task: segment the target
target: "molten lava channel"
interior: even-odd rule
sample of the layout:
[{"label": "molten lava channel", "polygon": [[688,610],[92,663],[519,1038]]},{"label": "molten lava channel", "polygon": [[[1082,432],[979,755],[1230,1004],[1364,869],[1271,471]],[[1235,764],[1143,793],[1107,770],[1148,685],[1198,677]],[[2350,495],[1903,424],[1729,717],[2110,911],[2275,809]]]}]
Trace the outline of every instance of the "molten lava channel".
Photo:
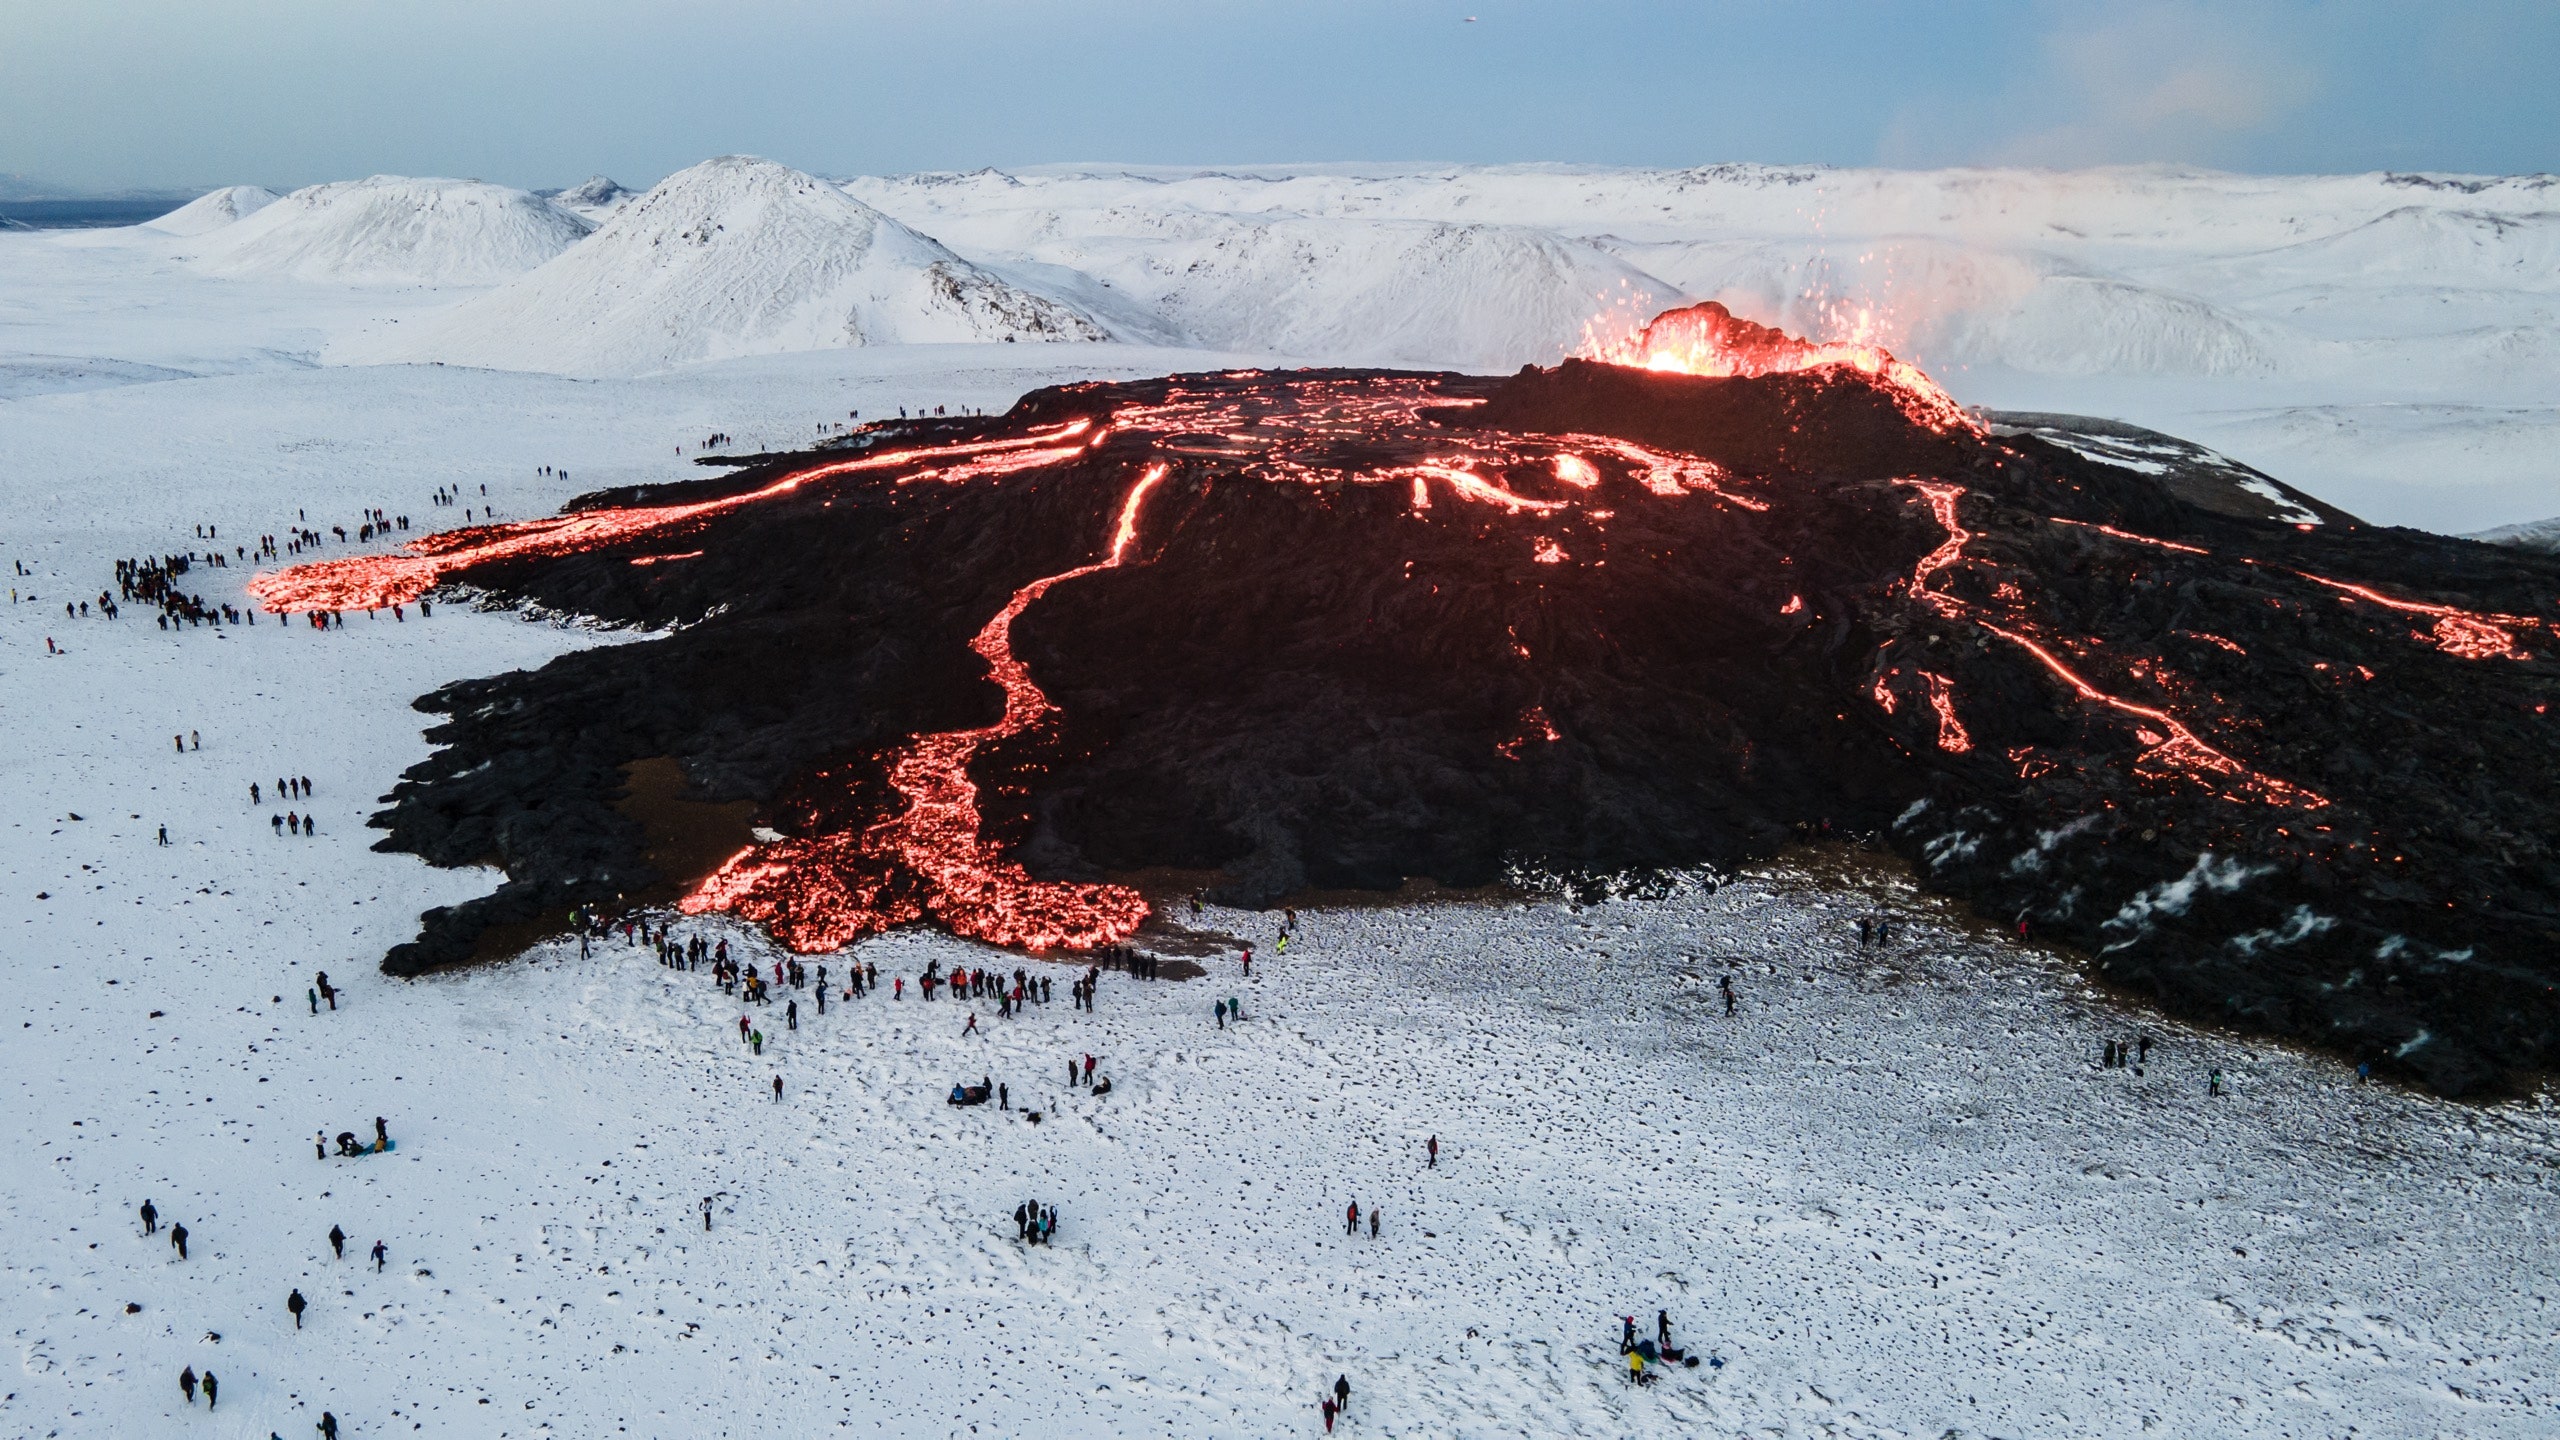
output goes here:
[{"label": "molten lava channel", "polygon": [[[930,915],[956,935],[1036,950],[1093,948],[1126,939],[1145,920],[1150,908],[1137,891],[1117,885],[1038,881],[984,837],[969,763],[985,744],[1028,731],[1054,709],[1011,648],[1012,627],[1023,611],[1061,584],[1122,565],[1135,543],[1141,507],[1169,469],[1161,462],[1147,467],[1124,498],[1105,559],[1041,578],[1021,587],[970,642],[1004,693],[1003,717],[992,725],[919,737],[889,761],[889,783],[908,802],[902,812],[864,828],[743,849],[679,903],[685,913],[727,912],[761,925],[801,953],[831,951],[867,933]],[[902,871],[921,880],[912,895],[896,883]]]}]

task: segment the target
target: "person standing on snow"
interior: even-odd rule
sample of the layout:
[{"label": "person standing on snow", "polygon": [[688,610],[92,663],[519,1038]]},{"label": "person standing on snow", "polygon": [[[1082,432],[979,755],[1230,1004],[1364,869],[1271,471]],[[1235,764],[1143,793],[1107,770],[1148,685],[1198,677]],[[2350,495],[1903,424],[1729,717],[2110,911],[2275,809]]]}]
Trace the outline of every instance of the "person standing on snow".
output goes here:
[{"label": "person standing on snow", "polygon": [[1224,1030],[1227,1016],[1227,1006],[1225,1000],[1220,1000],[1214,1005],[1217,1029]]},{"label": "person standing on snow", "polygon": [[1360,1210],[1355,1199],[1348,1206],[1346,1212],[1346,1234],[1356,1237],[1360,1214]]},{"label": "person standing on snow", "polygon": [[218,1380],[215,1374],[208,1369],[201,1377],[201,1383],[209,1410],[216,1408],[218,1397]]},{"label": "person standing on snow", "polygon": [[1439,1145],[1435,1135],[1428,1139],[1427,1144],[1428,1168],[1436,1168]]},{"label": "person standing on snow", "polygon": [[772,1086],[775,1102],[779,1103],[782,1099],[783,1089],[783,1080],[777,1073],[772,1080]]},{"label": "person standing on snow", "polygon": [[198,1380],[191,1365],[182,1370],[179,1381],[187,1403],[192,1405]]},{"label": "person standing on snow", "polygon": [[153,1203],[147,1198],[139,1208],[139,1215],[145,1227],[145,1235],[156,1233],[157,1212]]},{"label": "person standing on snow", "polygon": [[187,1241],[188,1231],[182,1222],[172,1225],[170,1232],[171,1243],[182,1261],[187,1260]]},{"label": "person standing on snow", "polygon": [[1333,1390],[1337,1411],[1347,1411],[1348,1396],[1351,1391],[1346,1375],[1338,1375]]},{"label": "person standing on snow", "polygon": [[293,1318],[296,1330],[302,1328],[301,1318],[307,1306],[307,1302],[299,1290],[296,1288],[291,1290],[286,1303],[286,1307]]},{"label": "person standing on snow", "polygon": [[346,1236],[341,1228],[333,1224],[332,1228],[328,1233],[328,1238],[333,1248],[335,1258],[342,1261]]}]

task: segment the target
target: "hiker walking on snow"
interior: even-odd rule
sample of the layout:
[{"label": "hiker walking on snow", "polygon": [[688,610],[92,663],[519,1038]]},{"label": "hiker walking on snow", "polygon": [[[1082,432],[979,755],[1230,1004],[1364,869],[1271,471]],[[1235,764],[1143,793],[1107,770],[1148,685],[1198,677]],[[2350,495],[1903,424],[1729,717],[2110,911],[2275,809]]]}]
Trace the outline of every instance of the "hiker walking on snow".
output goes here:
[{"label": "hiker walking on snow", "polygon": [[783,1091],[783,1081],[777,1073],[772,1080],[772,1088],[776,1103],[781,1102]]},{"label": "hiker walking on snow", "polygon": [[324,1411],[320,1420],[315,1426],[322,1436],[322,1440],[339,1440],[337,1423],[332,1413]]},{"label": "hiker walking on snow", "polygon": [[346,1237],[342,1229],[334,1224],[328,1234],[336,1259],[343,1260],[343,1254]]},{"label": "hiker walking on snow", "polygon": [[285,1306],[293,1317],[296,1330],[302,1329],[301,1318],[308,1303],[296,1287],[290,1292]]},{"label": "hiker walking on snow", "polygon": [[971,1011],[963,1032],[963,1037],[977,1032],[978,1017]]},{"label": "hiker walking on snow", "polygon": [[1346,1234],[1356,1237],[1360,1214],[1360,1209],[1355,1199],[1348,1206],[1346,1212]]},{"label": "hiker walking on snow", "polygon": [[187,1241],[188,1231],[182,1222],[172,1225],[170,1232],[171,1243],[182,1261],[187,1259]]},{"label": "hiker walking on snow", "polygon": [[147,1199],[139,1208],[139,1215],[145,1227],[145,1235],[156,1233],[157,1212],[153,1203]]},{"label": "hiker walking on snow", "polygon": [[1436,1168],[1439,1145],[1435,1135],[1428,1139],[1427,1144],[1428,1168]]},{"label": "hiker walking on snow", "polygon": [[201,1383],[209,1410],[216,1408],[218,1396],[218,1381],[216,1375],[208,1369],[201,1377]]},{"label": "hiker walking on snow", "polygon": [[1338,1375],[1333,1390],[1337,1411],[1347,1411],[1348,1396],[1351,1391],[1346,1375]]},{"label": "hiker walking on snow", "polygon": [[1215,1004],[1215,1014],[1218,1029],[1224,1030],[1227,1016],[1227,1006],[1225,1001],[1221,1000]]},{"label": "hiker walking on snow", "polygon": [[179,1381],[187,1403],[193,1405],[197,1383],[197,1377],[191,1365],[182,1370]]},{"label": "hiker walking on snow", "polygon": [[373,1246],[370,1253],[376,1264],[378,1274],[382,1273],[387,1259],[387,1244],[378,1239]]}]

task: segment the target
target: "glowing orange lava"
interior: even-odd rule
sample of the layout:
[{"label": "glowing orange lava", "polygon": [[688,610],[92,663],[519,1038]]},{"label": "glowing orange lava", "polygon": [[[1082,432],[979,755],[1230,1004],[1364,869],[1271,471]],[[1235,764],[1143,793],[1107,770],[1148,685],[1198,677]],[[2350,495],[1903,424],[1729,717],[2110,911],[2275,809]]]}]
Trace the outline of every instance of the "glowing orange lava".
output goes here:
[{"label": "glowing orange lava", "polygon": [[2296,570],[2301,577],[2354,598],[2401,612],[2435,617],[2428,639],[2436,648],[2461,658],[2529,660],[2532,656],[2518,648],[2513,630],[2545,627],[2546,623],[2533,617],[2467,611],[2451,606],[2396,599],[2371,589]]},{"label": "glowing orange lava", "polygon": [[703,502],[595,510],[508,524],[473,526],[428,535],[392,553],[343,557],[260,574],[246,587],[266,611],[278,613],[372,609],[413,602],[450,574],[471,567],[509,559],[568,555],[636,539],[793,492],[812,481],[959,457],[985,457],[945,468],[924,470],[906,479],[936,478],[959,481],[1055,463],[1084,452],[1090,443],[1057,444],[1084,434],[1092,422],[1080,419],[1018,437],[872,454],[797,470],[753,491]]},{"label": "glowing orange lava", "polygon": [[1942,433],[1982,433],[1980,422],[1920,368],[1897,358],[1880,346],[1853,342],[1814,342],[1733,316],[1722,304],[1711,301],[1662,313],[1631,336],[1615,341],[1587,341],[1585,358],[1637,368],[1708,377],[1754,377],[1838,368],[1857,371],[1874,379],[1915,423]]},{"label": "glowing orange lava", "polygon": [[[993,725],[921,736],[889,758],[889,784],[909,802],[903,811],[864,829],[786,841],[742,851],[679,902],[684,913],[727,912],[765,925],[778,940],[803,953],[829,951],[865,934],[930,914],[957,935],[1037,950],[1094,948],[1127,938],[1150,911],[1138,892],[1117,885],[1038,881],[984,837],[969,763],[985,744],[1027,731],[1055,709],[1011,648],[1011,626],[1026,609],[1059,584],[1121,565],[1134,545],[1141,505],[1169,469],[1162,462],[1149,467],[1125,496],[1106,558],[1034,581],[1019,589],[970,642],[1005,695],[1004,715]],[[913,875],[919,894],[908,895],[895,877]]]},{"label": "glowing orange lava", "polygon": [[2200,547],[2146,536],[2107,525],[2081,521],[2060,517],[2052,517],[2053,523],[2094,530],[2124,541],[2195,555],[2210,555],[2210,551]]},{"label": "glowing orange lava", "polygon": [[[2135,735],[2146,748],[2135,768],[2153,773],[2173,772],[2221,777],[2235,793],[2269,803],[2318,809],[2330,803],[2317,793],[2253,770],[2210,745],[2168,711],[2112,695],[2094,685],[2042,643],[2017,629],[1983,618],[1970,603],[1928,585],[1931,577],[1964,559],[1963,549],[1975,536],[1961,525],[1956,508],[1965,488],[1948,482],[1901,481],[1922,494],[1948,538],[1917,563],[1910,584],[1912,594],[1948,618],[1962,618],[2026,651],[2082,699],[2160,727],[2157,731],[2138,727]],[[1940,708],[1942,745],[1947,737],[1943,722],[1952,718],[1951,691],[1932,685],[1932,703]]]}]

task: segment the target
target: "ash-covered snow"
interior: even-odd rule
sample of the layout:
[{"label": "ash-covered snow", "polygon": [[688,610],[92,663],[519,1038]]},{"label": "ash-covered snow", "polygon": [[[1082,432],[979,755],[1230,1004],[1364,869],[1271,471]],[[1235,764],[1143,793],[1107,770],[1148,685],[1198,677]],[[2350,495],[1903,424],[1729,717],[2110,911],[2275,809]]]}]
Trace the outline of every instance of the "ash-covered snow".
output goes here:
[{"label": "ash-covered snow", "polygon": [[251,185],[235,185],[211,191],[146,224],[147,228],[182,236],[195,236],[226,226],[276,202],[281,197],[263,187]]},{"label": "ash-covered snow", "polygon": [[768,161],[730,155],[679,172],[615,213],[594,235],[539,269],[449,312],[344,346],[340,358],[439,362],[579,374],[632,374],[745,355],[875,344],[1107,339],[1105,329],[1072,307],[1011,285],[822,181]]},{"label": "ash-covered snow", "polygon": [[307,280],[378,284],[489,284],[533,268],[586,235],[590,222],[527,192],[480,181],[379,175],[366,179],[306,187],[204,236],[195,247],[193,264],[210,275],[282,275]]},{"label": "ash-covered snow", "polygon": [[[0,875],[18,1025],[0,1060],[11,1168],[0,1182],[0,1322],[18,1368],[0,1391],[0,1432],[31,1435],[306,1434],[324,1407],[357,1435],[1317,1435],[1317,1387],[1350,1377],[1349,1436],[2544,1435],[2560,1366],[2549,1214],[2560,1139],[2547,1099],[2470,1109],[2354,1082],[2339,1063],[2161,1023],[2088,987],[2070,963],[1963,924],[1888,873],[1826,851],[1715,890],[1591,907],[1481,899],[1306,909],[1285,957],[1271,915],[1169,907],[1177,924],[1255,942],[1255,979],[1215,956],[1207,980],[1147,983],[1108,973],[1091,1016],[1057,1002],[1015,1021],[964,1001],[803,1003],[799,1030],[619,942],[405,984],[372,969],[420,911],[494,883],[372,851],[361,819],[426,745],[409,699],[446,681],[617,638],[443,604],[434,615],[161,634],[144,618],[64,620],[58,601],[106,585],[111,556],[197,549],[373,506],[434,522],[437,484],[525,517],[586,489],[693,474],[676,446],[721,427],[752,448],[798,439],[853,407],[986,406],[1071,375],[1160,373],[1198,355],[1002,346],[810,352],[601,383],[440,367],[300,368],[0,401],[0,550],[24,599],[0,613],[0,692],[10,704]],[[1660,1310],[1709,1365],[1628,1387],[1614,1317]],[[910,933],[863,951],[883,976],[1017,959]],[[246,786],[308,773],[320,834],[284,840]],[[379,1114],[400,1146],[362,1161],[313,1159],[312,1132],[366,1131]],[[1060,1207],[1058,1244],[1024,1251],[1008,1217],[1027,1198]],[[222,1377],[219,1416],[186,1414],[174,1378],[187,1365]],[[1003,1080],[1016,1112],[946,1106],[953,1082]],[[1063,1084],[1066,1058],[1093,1051],[1115,1089],[1100,1101]],[[133,1219],[144,1198],[191,1231],[186,1262]],[[2144,1075],[2097,1066],[2105,1040],[2150,1035]],[[1890,947],[1861,949],[1854,919],[1884,909],[1907,918]],[[187,576],[210,599],[236,599],[250,568]],[[1384,1210],[1378,1240],[1340,1233],[1351,1200]],[[304,1001],[316,969],[344,989],[335,1013]],[[770,1039],[758,1058],[734,1038],[747,1011]],[[1219,1031],[1210,1006],[1233,995],[1247,1018]]]}]

